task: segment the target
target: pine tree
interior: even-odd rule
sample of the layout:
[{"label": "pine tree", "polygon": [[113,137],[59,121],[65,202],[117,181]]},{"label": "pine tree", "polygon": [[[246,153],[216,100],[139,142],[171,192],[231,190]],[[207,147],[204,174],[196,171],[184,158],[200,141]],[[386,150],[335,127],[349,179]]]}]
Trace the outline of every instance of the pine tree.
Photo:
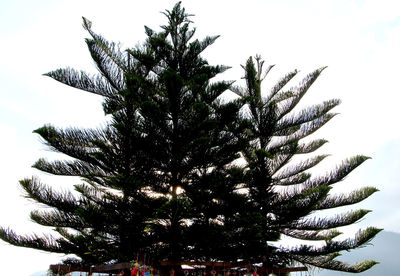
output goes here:
[{"label": "pine tree", "polygon": [[[156,259],[164,258],[179,260],[190,254],[190,238],[196,237],[203,230],[217,234],[220,228],[218,222],[210,223],[219,213],[220,204],[210,202],[216,197],[216,191],[225,189],[231,169],[226,166],[236,159],[243,143],[232,132],[241,133],[241,126],[237,115],[242,104],[234,102],[224,104],[217,98],[230,87],[231,82],[209,82],[213,77],[226,70],[226,66],[211,66],[199,55],[218,38],[208,37],[201,41],[192,39],[195,32],[189,28],[190,16],[177,4],[172,10],[165,13],[169,22],[159,34],[146,26],[147,41],[140,47],[121,51],[116,44],[108,41],[91,30],[91,21],[84,19],[83,25],[92,38],[86,39],[89,51],[100,73],[97,77],[68,68],[50,72],[45,75],[72,87],[103,96],[105,114],[111,116],[111,121],[105,129],[61,129],[48,125],[35,130],[53,151],[72,157],[74,161],[56,161],[38,160],[33,167],[50,174],[81,177],[85,183],[74,186],[78,196],[70,192],[58,193],[35,178],[20,181],[28,197],[53,209],[49,211],[34,211],[31,215],[32,220],[42,225],[52,227],[62,238],[17,235],[11,230],[2,230],[1,237],[12,244],[54,252],[74,254],[81,258],[83,264],[94,264],[115,261],[119,262],[132,260],[141,253]],[[208,245],[211,240],[204,240]]]},{"label": "pine tree", "polygon": [[[73,158],[65,161],[49,161],[41,158],[33,165],[36,169],[55,175],[80,177],[84,183],[75,186],[75,192],[59,192],[33,178],[20,181],[27,197],[52,209],[32,211],[31,219],[38,224],[51,227],[57,232],[59,237],[33,235],[22,236],[9,229],[0,228],[0,238],[14,245],[77,256],[76,262],[84,264],[96,264],[134,260],[138,254],[150,256],[154,260],[206,260],[262,262],[269,267],[285,266],[297,262],[330,269],[358,272],[370,268],[376,262],[368,261],[352,266],[334,260],[340,251],[356,248],[371,240],[380,229],[372,228],[359,232],[355,238],[343,241],[334,240],[340,233],[335,228],[356,222],[368,212],[364,210],[352,212],[329,219],[311,219],[306,216],[320,210],[354,204],[368,197],[377,189],[368,187],[347,195],[335,196],[328,195],[332,185],[340,181],[368,157],[358,156],[345,161],[335,170],[323,177],[313,178],[307,171],[324,159],[326,155],[319,155],[290,166],[289,161],[295,156],[314,152],[327,141],[323,140],[301,143],[301,139],[315,132],[335,115],[329,111],[340,103],[334,99],[293,114],[294,108],[323,69],[314,71],[296,88],[284,90],[285,85],[296,75],[296,71],[287,75],[265,96],[261,91],[263,76],[263,61],[257,56],[255,65],[251,57],[244,66],[246,88],[233,87],[232,82],[223,81],[213,82],[213,78],[226,70],[227,66],[211,66],[201,56],[202,52],[216,40],[217,36],[201,40],[193,39],[196,30],[190,28],[190,15],[177,3],[172,10],[165,12],[168,22],[159,33],[145,26],[147,40],[140,46],[123,51],[114,43],[93,32],[91,22],[84,18],[83,25],[91,36],[85,41],[100,74],[95,76],[69,68],[57,70],[44,74],[62,83],[104,97],[103,110],[110,119],[105,128],[87,129],[68,128],[62,129],[47,124],[35,131],[49,148]],[[279,240],[282,234],[304,240],[324,240],[327,245],[317,248],[306,245],[288,249],[272,246],[270,242]],[[221,95],[230,88],[239,98],[226,102]]]},{"label": "pine tree", "polygon": [[[242,188],[246,189],[247,207],[237,214],[238,218],[235,227],[241,230],[235,239],[243,239],[241,251],[245,259],[256,257],[268,266],[286,265],[295,261],[317,267],[349,272],[361,272],[375,265],[375,261],[366,261],[351,265],[334,260],[340,255],[339,251],[355,249],[369,242],[381,229],[370,227],[357,233],[353,239],[333,240],[342,233],[336,228],[355,223],[371,211],[362,209],[326,218],[313,216],[317,211],[355,204],[367,198],[378,190],[373,187],[365,187],[347,194],[333,195],[328,194],[333,185],[341,181],[352,171],[369,158],[361,155],[344,160],[337,168],[323,176],[312,178],[309,170],[322,161],[328,155],[315,155],[306,159],[297,157],[312,153],[328,142],[323,139],[316,139],[304,143],[300,140],[311,135],[336,115],[330,111],[339,104],[340,100],[334,99],[299,110],[294,109],[303,96],[325,68],[318,69],[306,76],[298,86],[287,89],[284,88],[297,73],[296,70],[287,74],[265,95],[261,90],[261,84],[273,66],[263,70],[264,61],[256,55],[256,64],[251,56],[244,67],[246,86],[230,88],[248,105],[243,117],[250,120],[251,127],[248,129],[250,145],[241,153],[246,162]],[[282,234],[299,240],[312,241],[326,241],[324,246],[316,247],[305,244],[291,248],[280,248],[273,246],[268,242],[279,240]],[[292,159],[302,160],[291,163]]]}]

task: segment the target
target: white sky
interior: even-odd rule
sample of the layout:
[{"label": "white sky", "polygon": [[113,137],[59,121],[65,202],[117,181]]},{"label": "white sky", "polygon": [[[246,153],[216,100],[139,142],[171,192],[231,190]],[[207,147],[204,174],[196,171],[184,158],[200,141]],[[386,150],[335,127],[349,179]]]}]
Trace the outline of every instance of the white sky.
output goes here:
[{"label": "white sky", "polygon": [[[302,76],[314,69],[327,65],[326,69],[304,99],[305,103],[317,103],[330,98],[340,98],[344,102],[335,111],[342,113],[318,133],[331,142],[320,151],[334,155],[321,167],[328,168],[343,158],[361,153],[373,157],[338,186],[337,190],[346,190],[368,185],[377,187],[382,191],[359,205],[375,210],[360,224],[381,226],[387,230],[400,232],[400,209],[396,201],[400,195],[399,182],[400,130],[398,120],[400,93],[398,85],[400,57],[400,1],[290,1],[254,0],[245,1],[219,0],[187,1],[182,3],[189,13],[193,13],[198,39],[208,35],[222,35],[204,54],[211,64],[224,64],[234,67],[221,78],[228,79],[241,79],[241,66],[250,55],[261,54],[267,63],[277,64],[269,79],[275,80],[294,68],[301,70]],[[0,166],[2,173],[2,189],[0,195],[0,225],[10,227],[21,233],[49,231],[29,222],[29,212],[36,206],[23,198],[17,180],[37,174],[43,181],[62,187],[77,183],[77,179],[61,180],[29,168],[40,157],[53,157],[40,142],[33,130],[47,123],[62,127],[69,126],[88,127],[97,126],[104,121],[99,97],[73,89],[42,76],[45,72],[68,66],[89,71],[95,71],[83,39],[88,36],[81,26],[81,15],[93,21],[93,29],[110,40],[121,41],[126,48],[144,40],[143,25],[159,30],[158,26],[166,23],[164,16],[158,12],[172,8],[176,1],[75,0],[57,1],[2,0],[0,11]],[[62,256],[13,247],[0,240],[0,265],[3,275],[29,275],[33,272],[47,270],[49,263],[57,263]]]}]

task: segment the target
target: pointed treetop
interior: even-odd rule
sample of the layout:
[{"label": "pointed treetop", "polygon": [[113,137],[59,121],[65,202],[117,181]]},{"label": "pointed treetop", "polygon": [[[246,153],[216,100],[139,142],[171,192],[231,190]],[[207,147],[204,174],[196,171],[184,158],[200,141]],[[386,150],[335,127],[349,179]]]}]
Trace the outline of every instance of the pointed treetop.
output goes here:
[{"label": "pointed treetop", "polygon": [[83,26],[85,30],[89,31],[91,29],[92,23],[91,21],[84,17],[82,17],[83,21]]},{"label": "pointed treetop", "polygon": [[[167,10],[164,11],[166,12],[160,12],[163,14],[168,18],[170,25],[170,26],[174,26],[183,23],[193,23],[190,19],[189,21],[189,17],[194,16],[194,14],[189,14],[185,13],[185,8],[182,8],[181,5],[181,1],[177,2],[171,11]],[[163,28],[166,27],[168,26],[163,26]]]}]

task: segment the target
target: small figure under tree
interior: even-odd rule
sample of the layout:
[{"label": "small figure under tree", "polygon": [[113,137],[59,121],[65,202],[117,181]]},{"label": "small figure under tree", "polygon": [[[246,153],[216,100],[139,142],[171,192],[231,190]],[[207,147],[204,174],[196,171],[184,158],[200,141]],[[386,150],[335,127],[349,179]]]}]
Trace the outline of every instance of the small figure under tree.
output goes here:
[{"label": "small figure under tree", "polygon": [[[354,211],[329,218],[309,218],[316,211],[358,203],[378,190],[369,186],[345,195],[329,195],[332,185],[340,181],[368,158],[364,156],[352,157],[324,176],[312,178],[308,170],[324,159],[327,155],[316,155],[294,164],[290,162],[293,157],[314,152],[327,141],[319,139],[303,143],[302,139],[312,134],[336,115],[330,111],[339,104],[339,100],[331,100],[296,112],[296,106],[324,68],[312,72],[295,88],[285,88],[298,71],[287,74],[265,95],[261,90],[261,83],[272,66],[263,71],[263,62],[260,57],[249,58],[244,68],[246,87],[240,88],[227,81],[212,82],[213,77],[227,70],[226,66],[210,66],[200,54],[218,38],[208,37],[201,41],[193,39],[195,30],[190,28],[189,16],[178,2],[172,10],[165,13],[168,22],[159,33],[145,26],[147,40],[139,47],[121,51],[118,46],[92,31],[91,22],[84,18],[84,27],[92,37],[85,41],[100,74],[95,76],[69,68],[52,71],[46,75],[69,86],[102,96],[104,112],[112,118],[104,129],[61,129],[48,125],[35,130],[52,150],[72,157],[72,161],[48,161],[40,158],[33,167],[54,175],[79,176],[84,182],[74,186],[78,196],[70,192],[60,193],[41,183],[37,178],[25,179],[20,182],[28,197],[52,209],[31,212],[31,219],[41,225],[52,227],[61,237],[41,236],[22,236],[9,229],[0,228],[0,238],[14,245],[61,253],[77,255],[78,259],[67,259],[64,263],[100,264],[135,260],[139,254],[155,262],[163,260],[230,261],[235,262],[240,259],[250,263],[261,263],[266,267],[284,267],[297,262],[318,267],[349,272],[362,272],[377,263],[369,260],[352,266],[335,260],[340,251],[357,248],[371,240],[381,229],[371,228],[359,232],[354,238],[342,241],[335,239],[340,233],[336,228],[354,223],[367,214],[367,210]],[[305,241],[325,240],[325,245],[320,247],[305,245],[289,248],[272,246],[270,242],[279,241],[281,234]],[[223,101],[220,96],[229,89],[239,97],[234,100]]]}]

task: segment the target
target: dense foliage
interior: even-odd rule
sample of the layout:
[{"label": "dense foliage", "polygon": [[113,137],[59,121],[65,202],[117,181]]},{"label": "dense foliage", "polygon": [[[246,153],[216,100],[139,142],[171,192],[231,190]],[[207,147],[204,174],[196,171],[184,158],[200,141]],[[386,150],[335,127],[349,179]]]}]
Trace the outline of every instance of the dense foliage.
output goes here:
[{"label": "dense foliage", "polygon": [[[165,14],[169,22],[158,32],[146,27],[147,40],[140,46],[122,51],[118,46],[92,31],[91,22],[84,18],[84,27],[91,36],[86,41],[91,56],[100,73],[95,76],[69,68],[52,71],[46,75],[69,86],[102,96],[104,112],[111,118],[106,127],[94,129],[58,128],[47,124],[35,131],[51,150],[72,157],[65,161],[38,160],[33,167],[54,175],[81,177],[83,183],[75,186],[75,192],[59,192],[40,182],[37,178],[25,179],[20,182],[28,197],[51,208],[31,212],[31,219],[38,224],[51,227],[58,233],[57,237],[32,235],[22,236],[9,229],[0,229],[0,237],[11,244],[48,251],[75,255],[82,264],[92,264],[131,261],[139,254],[145,254],[155,260],[212,260],[260,262],[269,267],[279,267],[297,262],[335,270],[359,272],[371,267],[376,262],[367,261],[354,265],[348,265],[335,260],[340,251],[356,248],[371,240],[380,230],[372,227],[361,231],[352,239],[341,240],[335,239],[340,233],[336,228],[355,223],[370,211],[364,210],[353,211],[329,218],[311,217],[316,211],[353,204],[362,201],[377,190],[368,186],[349,194],[329,195],[332,185],[340,181],[368,158],[364,156],[356,156],[345,161],[334,170],[323,176],[312,177],[308,171],[324,159],[326,155],[313,155],[296,162],[290,162],[294,157],[315,152],[327,141],[321,139],[302,141],[336,115],[330,111],[340,103],[335,99],[296,111],[295,107],[324,69],[318,69],[306,76],[297,87],[286,88],[297,71],[287,74],[267,93],[261,91],[261,83],[272,67],[264,68],[260,57],[249,58],[244,66],[246,87],[233,86],[233,82],[211,81],[215,76],[225,71],[227,66],[210,66],[200,54],[218,38],[207,37],[201,41],[193,38],[195,30],[190,28],[190,17],[179,4]],[[325,245],[318,247],[305,245],[289,248],[273,246],[270,242],[278,241],[282,235],[308,241],[325,241]],[[234,100],[226,101],[222,95],[227,89],[237,94]]]}]

